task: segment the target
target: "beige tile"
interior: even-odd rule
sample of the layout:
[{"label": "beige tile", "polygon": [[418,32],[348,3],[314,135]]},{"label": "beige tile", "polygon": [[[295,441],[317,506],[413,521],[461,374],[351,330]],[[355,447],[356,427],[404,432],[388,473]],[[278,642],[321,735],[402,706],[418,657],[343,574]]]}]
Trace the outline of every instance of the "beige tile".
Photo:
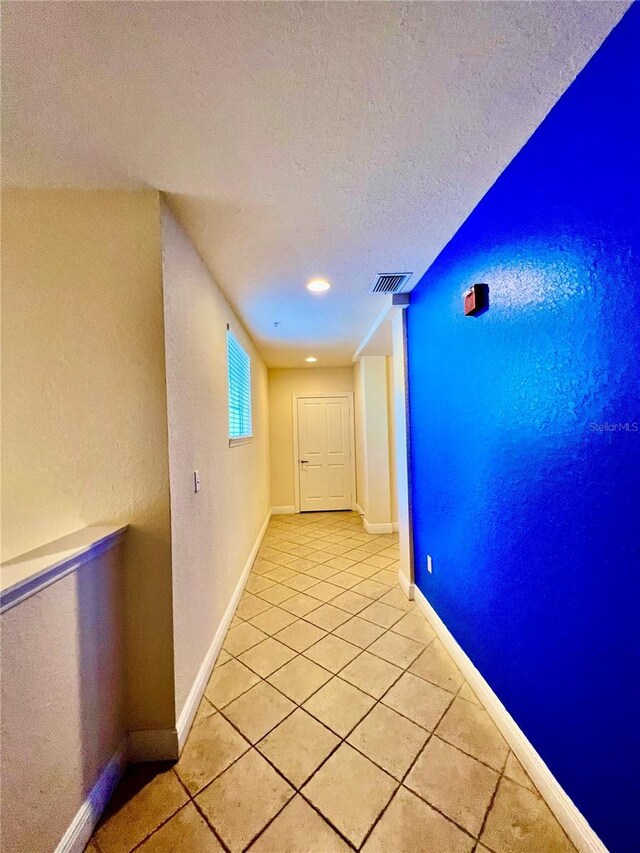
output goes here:
[{"label": "beige tile", "polygon": [[368,622],[356,616],[352,619],[335,629],[334,634],[364,649],[385,633],[385,629],[370,622]]},{"label": "beige tile", "polygon": [[343,571],[331,578],[331,583],[344,589],[348,590],[360,583],[362,579],[358,576],[353,574],[348,571]]},{"label": "beige tile", "polygon": [[353,615],[358,613],[371,604],[371,600],[366,597],[348,590],[333,599],[332,604],[337,607],[346,611]]},{"label": "beige tile", "polygon": [[370,564],[366,560],[361,562],[357,563],[350,568],[350,573],[366,579],[370,578],[380,570],[379,568]]},{"label": "beige tile", "polygon": [[318,579],[304,574],[299,574],[289,580],[284,582],[286,586],[299,592],[303,592],[318,583]]},{"label": "beige tile", "polygon": [[299,572],[305,572],[314,565],[314,562],[308,558],[300,557],[295,557],[289,564],[289,568],[294,569]]},{"label": "beige tile", "polygon": [[263,545],[259,550],[258,555],[259,559],[275,560],[280,556],[281,552],[275,548]]},{"label": "beige tile", "polygon": [[342,588],[333,584],[332,582],[325,581],[321,581],[311,588],[308,592],[309,595],[324,602],[328,602],[342,593]]},{"label": "beige tile", "polygon": [[236,614],[235,614],[232,619],[229,625],[229,628],[233,628],[237,626],[242,624],[244,620],[243,620]]},{"label": "beige tile", "polygon": [[216,667],[224,664],[231,659],[231,655],[223,648],[222,648],[219,653],[215,663]]},{"label": "beige tile", "polygon": [[250,853],[350,853],[351,849],[313,808],[312,808],[297,794],[287,805],[250,848]]},{"label": "beige tile", "polygon": [[289,698],[297,704],[301,704],[320,688],[324,684],[330,680],[332,674],[305,657],[297,656],[271,676],[268,681]]},{"label": "beige tile", "polygon": [[195,725],[191,730],[179,760],[175,766],[176,772],[192,795],[201,789],[224,770],[249,748],[249,744],[235,730],[223,716],[216,714]]},{"label": "beige tile", "polygon": [[281,584],[276,584],[270,588],[259,593],[259,597],[272,604],[278,605],[294,597],[295,591]]},{"label": "beige tile", "polygon": [[400,781],[408,770],[429,736],[426,731],[382,704],[377,704],[348,737],[348,742],[379,766]]},{"label": "beige tile", "polygon": [[510,779],[527,788],[532,792],[537,793],[535,786],[514,754],[511,751],[508,756],[504,769],[504,775]]},{"label": "beige tile", "polygon": [[467,682],[465,682],[460,689],[458,696],[467,700],[481,707],[482,707],[482,704],[470,687]]},{"label": "beige tile", "polygon": [[371,654],[367,651],[363,651],[360,655],[343,669],[340,674],[343,679],[379,700],[402,673],[401,669]]},{"label": "beige tile", "polygon": [[248,623],[245,623],[230,629],[226,636],[224,643],[224,647],[230,654],[235,656],[240,654],[266,639],[266,635],[254,626]]},{"label": "beige tile", "polygon": [[339,831],[358,848],[369,830],[389,801],[397,786],[396,781],[346,744],[342,744],[306,785],[302,792]]},{"label": "beige tile", "polygon": [[385,556],[395,560],[399,560],[399,550],[398,546],[391,546],[386,548],[379,552],[381,556]]},{"label": "beige tile", "polygon": [[345,737],[365,715],[375,703],[371,697],[337,677],[335,677],[303,704],[306,710],[340,736]]},{"label": "beige tile", "polygon": [[215,668],[205,690],[205,697],[217,708],[221,708],[228,704],[243,693],[259,682],[260,678],[252,671],[237,660],[233,659],[223,666]]},{"label": "beige tile", "polygon": [[273,587],[275,582],[262,576],[251,573],[247,581],[245,589],[250,593],[256,594],[272,587]]},{"label": "beige tile", "polygon": [[101,853],[127,853],[182,807],[187,802],[188,796],[175,774],[166,764],[148,763],[129,766],[96,830],[95,837]]},{"label": "beige tile", "polygon": [[287,716],[295,708],[295,704],[270,685],[262,681],[226,707],[223,712],[238,730],[253,743],[259,740]]},{"label": "beige tile", "polygon": [[327,580],[339,572],[337,570],[325,565],[315,565],[307,570],[305,574],[318,580]]},{"label": "beige tile", "polygon": [[374,600],[379,599],[389,591],[389,587],[367,578],[352,588],[353,591],[363,595]]},{"label": "beige tile", "polygon": [[193,721],[194,725],[210,716],[216,712],[215,709],[205,696],[203,696]]},{"label": "beige tile", "polygon": [[405,788],[401,787],[373,831],[362,849],[363,853],[442,853],[471,853],[475,841],[445,818]]},{"label": "beige tile", "polygon": [[402,668],[407,668],[417,657],[424,649],[424,645],[413,640],[388,631],[369,647],[370,652]]},{"label": "beige tile", "polygon": [[252,569],[252,573],[257,574],[262,576],[271,571],[277,568],[277,565],[266,558],[258,557],[254,563]]},{"label": "beige tile", "polygon": [[565,835],[549,808],[539,796],[510,780],[503,777],[501,781],[485,825],[481,839],[489,848],[499,853],[573,853],[575,848]]},{"label": "beige tile", "polygon": [[437,638],[427,648],[423,653],[410,667],[411,672],[451,692],[457,692],[464,680],[462,676],[451,658]]},{"label": "beige tile", "polygon": [[358,561],[345,556],[335,556],[325,564],[342,572],[343,572],[353,565]]},{"label": "beige tile", "polygon": [[405,785],[451,819],[475,836],[479,833],[498,781],[499,777],[494,771],[433,735],[405,780]]},{"label": "beige tile", "polygon": [[456,698],[438,725],[436,732],[439,737],[487,764],[501,773],[506,760],[509,749],[504,739],[484,709],[463,699]]},{"label": "beige tile", "polygon": [[178,853],[178,851],[198,851],[198,853],[224,853],[224,849],[219,843],[216,837],[198,811],[193,803],[189,803],[161,827],[137,849],[141,853]]},{"label": "beige tile", "polygon": [[267,634],[271,636],[296,621],[297,617],[286,611],[277,607],[273,607],[250,620],[252,624]]},{"label": "beige tile", "polygon": [[263,678],[265,678],[292,658],[295,653],[288,647],[273,638],[269,638],[240,655],[239,660]]},{"label": "beige tile", "polygon": [[260,598],[249,593],[246,593],[241,599],[236,610],[236,615],[246,621],[268,609],[271,605]]},{"label": "beige tile", "polygon": [[260,752],[271,761],[296,788],[303,785],[339,743],[340,739],[328,729],[302,709],[299,708],[256,745]]},{"label": "beige tile", "polygon": [[323,604],[318,608],[309,613],[304,618],[309,622],[327,631],[332,631],[349,619],[349,614],[346,612],[329,604]]},{"label": "beige tile", "polygon": [[358,542],[358,544],[354,543],[354,548],[347,552],[346,552],[349,558],[358,562],[368,559],[371,555],[370,552],[359,547],[357,547],[363,543]]},{"label": "beige tile", "polygon": [[295,571],[291,569],[284,566],[278,566],[277,568],[269,572],[267,572],[265,576],[270,579],[275,581],[282,582],[289,579],[295,577],[296,573]]},{"label": "beige tile", "polygon": [[302,652],[326,635],[325,631],[301,619],[278,633],[275,638],[298,652]]},{"label": "beige tile", "polygon": [[404,616],[403,611],[377,601],[359,613],[360,617],[384,628],[388,629]]},{"label": "beige tile", "polygon": [[[413,609],[408,613],[392,627],[393,632],[400,634],[409,638],[427,645],[434,639],[435,633],[420,611]],[[381,600],[387,599],[386,596]]]},{"label": "beige tile", "polygon": [[330,634],[308,649],[304,652],[305,656],[309,658],[332,673],[336,674],[348,663],[361,653],[361,649],[336,636]]},{"label": "beige tile", "polygon": [[281,607],[287,611],[299,617],[303,617],[316,609],[320,606],[320,601],[303,593],[298,593],[293,597],[282,603]]},{"label": "beige tile", "polygon": [[[386,569],[393,564],[394,560],[388,557],[381,556],[378,554],[374,554],[367,558],[368,562],[373,565],[378,567],[380,569]],[[397,579],[394,577],[391,581],[390,585],[395,584]]]},{"label": "beige tile", "polygon": [[96,842],[92,839],[84,849],[84,853],[100,853],[99,849]]},{"label": "beige tile", "polygon": [[404,592],[397,587],[392,589],[379,599],[381,602],[405,611],[408,612],[415,610],[415,605],[413,601],[408,599]]},{"label": "beige tile", "polygon": [[397,572],[395,572],[390,569],[382,569],[372,576],[372,580],[385,584],[390,587],[395,588],[398,582]]},{"label": "beige tile", "polygon": [[404,716],[430,731],[435,728],[453,699],[453,694],[446,691],[409,673],[405,673],[391,688],[381,700],[385,704],[397,711]]},{"label": "beige tile", "polygon": [[294,794],[294,790],[288,785],[256,750],[251,750],[216,780],[197,797],[196,801],[220,837],[232,853],[240,853],[264,827],[281,809]]}]

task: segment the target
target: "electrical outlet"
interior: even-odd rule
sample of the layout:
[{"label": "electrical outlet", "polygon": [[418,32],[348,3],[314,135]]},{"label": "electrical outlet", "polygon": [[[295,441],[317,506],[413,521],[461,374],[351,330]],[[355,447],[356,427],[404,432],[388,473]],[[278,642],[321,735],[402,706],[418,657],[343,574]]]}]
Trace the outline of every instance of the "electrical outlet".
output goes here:
[{"label": "electrical outlet", "polygon": [[200,478],[199,471],[195,470],[197,471],[194,471],[194,492],[197,493],[200,491]]},{"label": "electrical outlet", "polygon": [[427,555],[426,564],[427,562],[427,571],[430,573],[434,572],[433,571],[432,559],[431,555]]}]

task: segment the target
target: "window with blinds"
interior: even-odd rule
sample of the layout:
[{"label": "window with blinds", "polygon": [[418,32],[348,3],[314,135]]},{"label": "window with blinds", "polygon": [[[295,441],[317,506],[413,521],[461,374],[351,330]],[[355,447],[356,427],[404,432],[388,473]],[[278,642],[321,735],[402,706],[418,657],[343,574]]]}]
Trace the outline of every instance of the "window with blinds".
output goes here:
[{"label": "window with blinds", "polygon": [[231,331],[227,330],[228,375],[229,397],[229,438],[231,443],[238,440],[247,439],[252,436],[251,409],[251,381],[250,358]]}]

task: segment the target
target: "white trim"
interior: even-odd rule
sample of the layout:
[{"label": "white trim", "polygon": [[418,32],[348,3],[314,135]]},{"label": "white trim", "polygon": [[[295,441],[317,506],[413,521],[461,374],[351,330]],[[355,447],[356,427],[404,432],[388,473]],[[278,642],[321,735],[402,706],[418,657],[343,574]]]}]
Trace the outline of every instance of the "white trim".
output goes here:
[{"label": "white trim", "polygon": [[399,523],[398,521],[394,521],[393,523],[392,521],[392,532],[397,533],[395,532],[399,532]]},{"label": "white trim", "polygon": [[607,853],[607,849],[570,798],[553,775],[551,771],[489,685],[457,642],[420,590],[415,586],[415,601],[487,711],[569,837],[580,853]]},{"label": "white trim", "polygon": [[244,436],[229,438],[229,447],[233,447],[253,442],[254,435],[247,435],[249,436]]},{"label": "white trim", "polygon": [[54,853],[82,853],[85,849],[99,819],[125,770],[127,762],[127,740],[125,737],[104,769],[87,797],[80,807],[56,848]]},{"label": "white trim", "polygon": [[404,593],[409,600],[414,600],[415,596],[415,584],[409,581],[405,574],[399,569],[398,572],[398,581],[401,588]]},{"label": "white trim", "polygon": [[393,525],[391,522],[381,523],[371,523],[367,521],[366,517],[363,516],[363,522],[366,532],[370,534],[385,534],[393,532]]},{"label": "white trim", "polygon": [[271,515],[278,515],[295,514],[296,510],[294,504],[289,506],[276,506],[271,508]]},{"label": "white trim", "polygon": [[300,480],[298,428],[298,413],[297,408],[299,399],[310,398],[333,398],[337,397],[347,398],[349,402],[349,418],[350,470],[351,508],[353,509],[357,506],[355,502],[356,488],[355,446],[355,425],[354,392],[341,391],[333,393],[324,392],[318,393],[292,394],[293,438],[294,499],[294,513],[300,513]]},{"label": "white trim", "polygon": [[354,511],[355,511],[360,515],[364,517],[364,511],[360,505],[360,504],[354,501],[353,506]]},{"label": "white trim", "polygon": [[229,626],[231,622],[265,534],[271,517],[271,510],[269,510],[246,562],[241,575],[218,627],[183,708],[178,718],[176,727],[177,733],[178,756],[183,747],[195,716],[214,665],[219,653]]},{"label": "white trim", "polygon": [[127,530],[127,525],[107,526],[94,525],[84,528],[24,554],[6,561],[1,565],[2,587],[0,594],[0,612],[1,614],[76,570],[86,563],[96,558],[119,543]]}]

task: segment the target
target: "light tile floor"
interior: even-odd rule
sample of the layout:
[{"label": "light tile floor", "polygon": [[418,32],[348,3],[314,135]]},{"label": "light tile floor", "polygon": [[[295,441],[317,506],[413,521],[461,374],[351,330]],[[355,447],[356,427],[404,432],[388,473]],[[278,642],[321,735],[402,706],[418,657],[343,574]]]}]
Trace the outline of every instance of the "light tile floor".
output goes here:
[{"label": "light tile floor", "polygon": [[278,516],[271,521],[180,760],[174,765],[138,765],[129,769],[88,848],[93,853],[166,852],[338,853],[355,849],[371,853],[562,853],[575,850],[423,616],[397,586],[397,535],[367,535],[357,514],[348,512]]}]

